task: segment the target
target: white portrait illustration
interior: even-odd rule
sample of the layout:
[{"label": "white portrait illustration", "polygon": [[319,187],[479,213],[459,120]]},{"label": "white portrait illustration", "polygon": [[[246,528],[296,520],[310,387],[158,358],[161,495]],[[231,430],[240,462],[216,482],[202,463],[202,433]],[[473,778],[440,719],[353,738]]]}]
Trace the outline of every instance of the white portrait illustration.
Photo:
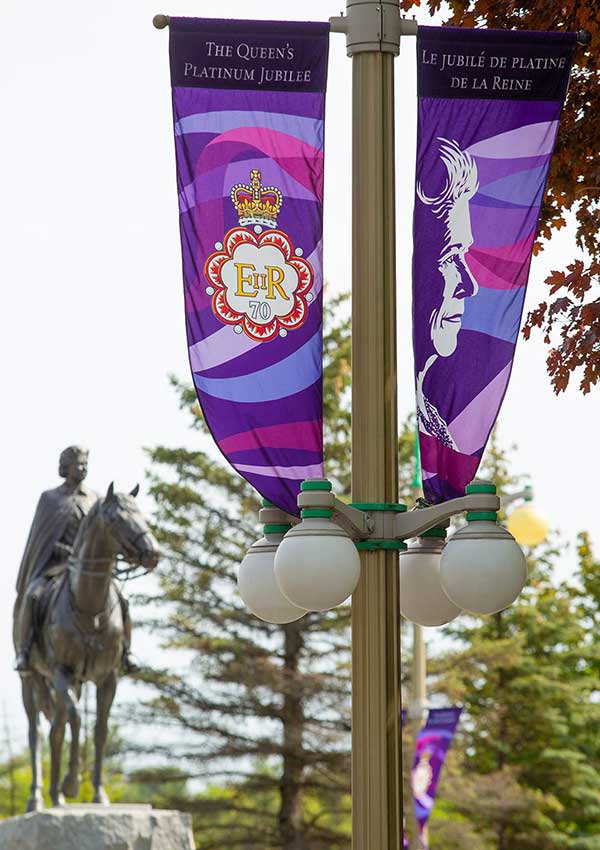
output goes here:
[{"label": "white portrait illustration", "polygon": [[[432,223],[432,227],[442,227],[440,255],[435,258],[439,275],[439,286],[432,295],[433,307],[429,316],[429,332],[432,345],[431,352],[417,376],[416,384],[419,430],[437,438],[443,445],[453,449],[457,448],[446,423],[434,404],[427,399],[423,389],[425,377],[438,358],[447,358],[454,354],[459,343],[459,335],[465,310],[465,300],[476,295],[479,287],[464,258],[473,242],[469,203],[479,188],[477,166],[471,155],[461,149],[456,141],[440,139],[440,156],[447,173],[444,187],[439,194],[431,196],[426,194],[421,183],[417,183],[417,196],[422,203],[431,208],[431,214],[440,224]],[[425,333],[424,327],[420,332]]]}]

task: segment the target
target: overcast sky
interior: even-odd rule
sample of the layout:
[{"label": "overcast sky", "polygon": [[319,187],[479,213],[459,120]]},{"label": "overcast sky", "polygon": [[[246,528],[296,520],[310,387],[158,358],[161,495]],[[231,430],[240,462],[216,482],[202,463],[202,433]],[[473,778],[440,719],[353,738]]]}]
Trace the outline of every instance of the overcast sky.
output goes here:
[{"label": "overcast sky", "polygon": [[[19,747],[26,741],[18,678],[12,671],[11,612],[19,562],[40,491],[57,485],[57,455],[74,441],[91,448],[89,485],[102,492],[113,478],[121,490],[144,481],[144,447],[156,444],[198,446],[199,436],[189,432],[166,378],[169,373],[187,376],[167,49],[168,35],[151,27],[154,13],[321,20],[339,12],[343,0],[303,0],[301,5],[273,0],[221,0],[217,3],[175,1],[161,9],[155,0],[117,0],[56,2],[3,0],[0,33],[0,89],[4,122],[0,140],[1,232],[0,268],[5,302],[0,339],[4,381],[2,516],[3,564],[0,573],[0,693]],[[519,443],[514,469],[530,474],[544,511],[570,542],[581,528],[597,535],[596,451],[600,390],[583,399],[575,389],[556,399],[545,375],[544,348],[538,339],[518,346],[516,365],[501,416],[501,438],[506,444]],[[350,286],[350,69],[342,36],[333,36],[327,110],[325,238],[325,273],[333,292]],[[398,320],[401,417],[413,409],[412,352],[410,342],[410,268],[416,108],[414,39],[406,38],[398,64]],[[572,227],[560,233],[533,266],[527,304],[534,307],[544,295],[543,280],[548,269],[561,266],[574,255]],[[149,654],[150,642],[137,639],[138,654]],[[561,568],[568,573],[575,561],[569,555]]]}]

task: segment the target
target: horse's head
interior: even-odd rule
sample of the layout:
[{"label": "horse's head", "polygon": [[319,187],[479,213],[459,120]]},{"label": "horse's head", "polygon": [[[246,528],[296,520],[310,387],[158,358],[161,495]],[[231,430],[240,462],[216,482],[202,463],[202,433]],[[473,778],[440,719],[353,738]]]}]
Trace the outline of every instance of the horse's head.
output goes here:
[{"label": "horse's head", "polygon": [[118,553],[129,562],[141,565],[150,570],[154,569],[157,565],[161,556],[159,545],[152,532],[146,519],[140,510],[135,499],[139,491],[139,484],[128,494],[116,493],[111,482],[101,506],[102,514],[107,527],[111,531],[115,547]]}]

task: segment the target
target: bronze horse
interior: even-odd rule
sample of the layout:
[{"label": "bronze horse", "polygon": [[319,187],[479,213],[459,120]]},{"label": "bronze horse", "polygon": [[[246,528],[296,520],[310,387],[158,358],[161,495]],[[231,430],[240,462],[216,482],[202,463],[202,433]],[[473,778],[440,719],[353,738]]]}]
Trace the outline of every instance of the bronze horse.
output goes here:
[{"label": "bronze horse", "polygon": [[[93,682],[96,686],[95,758],[93,775],[94,803],[109,803],[102,781],[103,759],[108,729],[108,717],[114,699],[124,646],[124,628],[122,608],[113,578],[118,557],[150,571],[157,566],[160,556],[158,544],[136,503],[137,487],[128,495],[115,492],[111,483],[105,498],[98,501],[83,520],[73,547],[73,554],[64,572],[49,585],[40,613],[39,636],[31,654],[31,675],[22,677],[22,696],[29,723],[29,739],[32,779],[27,811],[36,811],[43,808],[40,732],[40,710],[44,713],[51,724],[50,735],[51,764],[50,797],[54,806],[64,804],[64,797],[76,797],[79,792],[79,743],[80,723],[79,702],[82,683]],[[71,731],[68,771],[60,785],[61,757],[67,721]],[[15,613],[15,633],[18,634],[18,612]]]}]

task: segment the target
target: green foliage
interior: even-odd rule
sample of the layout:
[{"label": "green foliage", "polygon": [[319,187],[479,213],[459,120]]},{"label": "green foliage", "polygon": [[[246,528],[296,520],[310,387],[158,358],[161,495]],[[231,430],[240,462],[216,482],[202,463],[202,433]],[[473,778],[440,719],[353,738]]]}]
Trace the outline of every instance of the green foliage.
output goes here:
[{"label": "green foliage", "polygon": [[[169,739],[153,748],[160,768],[149,768],[133,777],[165,804],[192,812],[199,850],[255,847],[306,850],[346,850],[350,842],[349,763],[350,696],[349,611],[343,607],[327,614],[312,614],[289,626],[277,627],[258,621],[242,606],[235,589],[236,566],[258,533],[254,519],[259,502],[251,488],[211,454],[159,447],[150,452],[157,530],[169,557],[160,574],[160,588],[154,597],[146,599],[149,623],[167,649],[178,651],[185,664],[177,669],[147,670],[144,677],[156,695],[143,707],[143,721],[158,725]],[[555,541],[529,552],[530,582],[516,606],[489,619],[462,617],[449,627],[430,665],[430,687],[437,701],[466,706],[460,731],[448,761],[430,825],[430,850],[600,850],[600,715],[597,711],[599,662],[600,574],[587,535],[579,539],[579,572],[572,582],[557,585],[552,575],[564,551]],[[341,496],[350,496],[349,322],[343,299],[331,306],[325,342],[325,395],[328,472]],[[494,433],[479,475],[495,479],[501,494],[522,487]],[[401,499],[412,502],[415,437],[413,418],[401,428],[398,460]],[[190,410],[195,397],[187,387],[176,384],[182,408]],[[192,425],[201,430],[204,423],[196,414]],[[177,771],[165,771],[164,764],[177,764]]]},{"label": "green foliage", "polygon": [[17,756],[7,758],[6,761],[0,762],[0,818],[13,817],[24,812],[29,795],[29,789],[31,778],[27,753],[24,753]]},{"label": "green foliage", "polygon": [[[159,447],[151,450],[151,491],[156,503],[156,528],[169,562],[160,569],[158,594],[143,601],[157,612],[146,621],[168,650],[181,650],[189,661],[184,670],[147,670],[143,679],[154,688],[155,698],[146,702],[144,719],[174,732],[173,741],[154,749],[157,756],[174,757],[188,779],[224,783],[196,796],[174,795],[174,803],[191,811],[198,824],[199,847],[245,846],[251,834],[265,847],[308,847],[347,848],[349,841],[349,796],[350,662],[349,607],[342,607],[325,614],[309,614],[297,623],[280,628],[261,622],[248,612],[236,593],[237,567],[250,544],[259,536],[255,518],[260,504],[253,489],[212,453]],[[324,435],[327,472],[339,497],[350,498],[351,362],[350,319],[346,295],[331,300],[325,310],[324,355]],[[403,498],[410,498],[414,461],[414,425],[411,420],[403,429],[398,446]],[[192,390],[173,379],[182,409],[192,413],[192,427],[207,431]],[[242,809],[237,813],[222,802],[234,798]],[[216,836],[226,833],[228,843],[215,844]]]},{"label": "green foliage", "polygon": [[[499,850],[599,850],[600,844],[600,717],[597,708],[600,682],[598,678],[599,647],[595,637],[598,614],[598,570],[586,535],[580,536],[579,571],[573,582],[557,584],[552,576],[564,550],[552,541],[529,552],[530,583],[515,605],[489,618],[461,618],[446,629],[453,646],[430,664],[433,688],[452,703],[464,704],[465,711],[448,773],[440,784],[441,800],[431,824],[431,850],[447,850],[447,818],[460,833],[461,825],[480,837],[478,847]],[[501,484],[511,479],[505,455],[493,440],[486,465],[496,471]]]},{"label": "green foliage", "polygon": [[[0,819],[12,817],[25,813],[30,790],[31,778],[29,752],[25,751],[15,756],[8,755],[11,746],[5,746],[6,759],[0,760]],[[126,796],[126,788],[123,777],[122,762],[122,741],[113,729],[107,743],[105,766],[105,788],[111,801],[115,803],[134,799]],[[80,792],[77,798],[68,802],[90,803],[93,798],[93,790],[91,775],[93,751],[89,736],[84,729],[80,763],[81,783]],[[42,757],[42,767],[44,779],[44,806],[49,807],[51,803],[48,793],[48,781],[50,769],[49,747],[45,744]],[[68,746],[68,735],[65,744],[65,751]],[[147,799],[146,795],[137,799]],[[63,764],[67,760],[63,756]]]},{"label": "green foliage", "polygon": [[[160,571],[157,595],[143,599],[151,613],[146,622],[167,649],[180,651],[187,662],[184,668],[147,670],[143,678],[156,695],[144,704],[144,721],[162,726],[169,741],[153,749],[156,755],[175,759],[185,778],[211,784],[208,791],[191,796],[173,794],[179,804],[194,814],[200,848],[250,845],[258,841],[261,847],[347,848],[349,752],[349,607],[307,615],[300,622],[280,627],[260,621],[246,609],[236,591],[237,568],[249,546],[260,536],[256,521],[259,504],[255,491],[212,453],[159,447],[149,451],[152,467],[150,486],[156,505],[156,528],[167,558]],[[341,496],[349,496],[350,478],[349,436],[350,322],[344,296],[328,303],[324,344],[324,394],[327,471]],[[182,408],[193,411],[193,427],[206,430],[190,389],[174,381]],[[229,784],[217,791],[214,780]]]},{"label": "green foliage", "polygon": [[323,381],[324,385],[323,406],[326,475],[333,483],[337,495],[341,498],[350,496],[351,483],[351,327],[348,312],[348,296],[344,294],[326,302],[323,354]]}]

